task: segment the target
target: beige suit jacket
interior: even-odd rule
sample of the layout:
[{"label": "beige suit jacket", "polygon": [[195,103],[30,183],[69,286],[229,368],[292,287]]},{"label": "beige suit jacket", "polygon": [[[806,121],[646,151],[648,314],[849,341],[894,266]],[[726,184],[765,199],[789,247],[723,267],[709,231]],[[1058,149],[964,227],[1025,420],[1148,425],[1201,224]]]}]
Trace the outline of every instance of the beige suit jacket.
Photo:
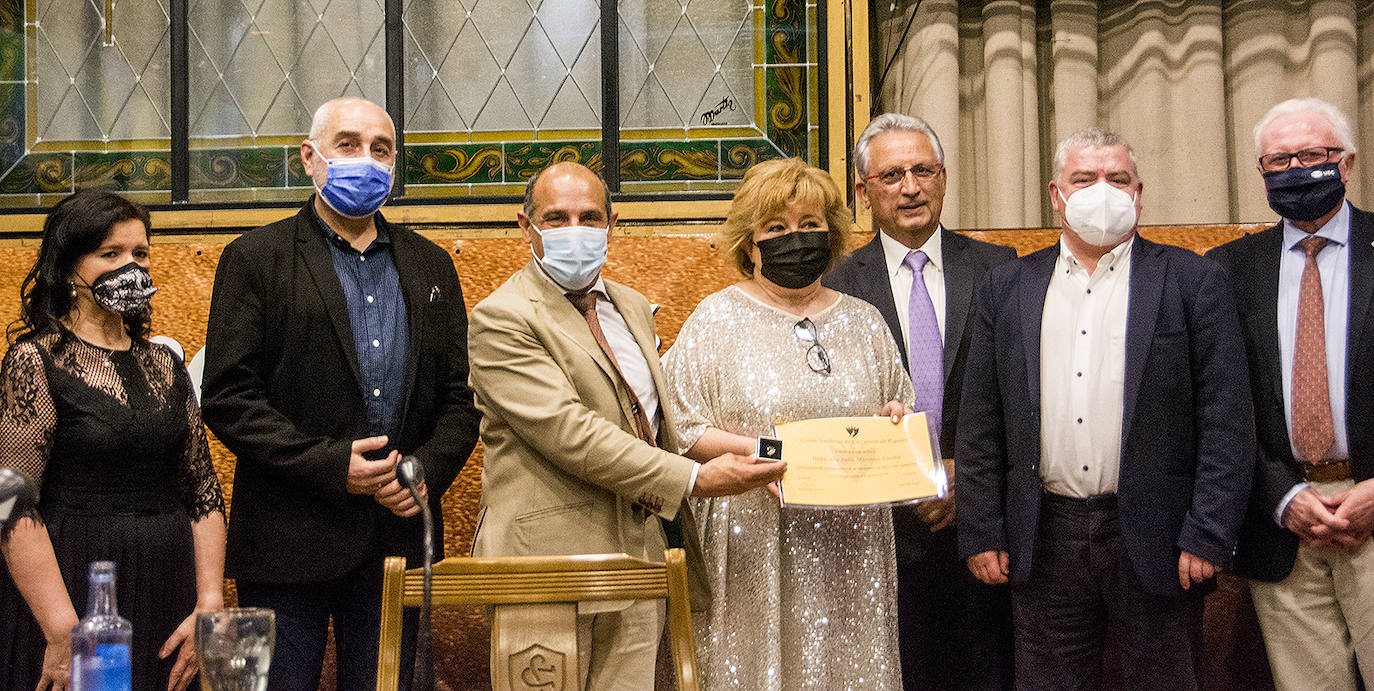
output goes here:
[{"label": "beige suit jacket", "polygon": [[[485,445],[481,505],[473,549],[474,556],[499,556],[619,553],[661,562],[666,540],[659,520],[682,516],[694,610],[710,602],[695,525],[685,498],[694,462],[664,450],[678,447],[674,417],[663,405],[658,449],[638,439],[630,395],[613,366],[591,334],[584,317],[532,261],[473,309],[469,333],[470,381],[482,416],[481,437]],[[643,295],[607,280],[604,287],[641,348],[660,396],[666,389],[657,353],[652,313]]]}]

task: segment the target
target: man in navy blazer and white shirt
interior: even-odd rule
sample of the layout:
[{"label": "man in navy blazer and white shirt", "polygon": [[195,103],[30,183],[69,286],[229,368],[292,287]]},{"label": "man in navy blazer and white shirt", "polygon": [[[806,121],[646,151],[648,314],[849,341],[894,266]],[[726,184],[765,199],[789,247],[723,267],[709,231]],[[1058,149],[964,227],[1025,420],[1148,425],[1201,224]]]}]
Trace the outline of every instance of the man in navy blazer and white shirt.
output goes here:
[{"label": "man in navy blazer and white shirt", "polygon": [[[822,279],[825,286],[870,302],[879,310],[889,328],[920,397],[917,408],[935,413],[941,456],[951,463],[969,338],[967,324],[975,286],[990,268],[1017,256],[1012,248],[976,240],[941,227],[941,214],[947,179],[944,152],[936,132],[920,118],[890,112],[873,119],[855,143],[856,196],[872,213],[876,235]],[[1008,687],[1012,680],[1010,601],[1005,588],[985,586],[970,575],[958,557],[953,498],[948,497],[892,511],[897,556],[899,645],[905,689],[987,689]],[[931,310],[925,324],[911,322],[912,296]],[[932,331],[928,351],[912,357],[911,338],[921,339],[922,329]],[[908,258],[919,253],[924,258],[918,286]]]},{"label": "man in navy blazer and white shirt", "polygon": [[1092,128],[1075,133],[1058,146],[1049,194],[1064,228],[1058,244],[993,269],[977,293],[956,449],[956,500],[961,554],[980,581],[1011,584],[1018,688],[1098,688],[1103,641],[1109,625],[1116,633],[1127,687],[1194,689],[1201,685],[1202,599],[1218,570],[1229,566],[1253,472],[1254,428],[1240,327],[1226,273],[1219,265],[1184,249],[1152,243],[1136,235],[1142,187],[1133,155],[1122,136]]},{"label": "man in navy blazer and white shirt", "polygon": [[1374,685],[1374,549],[1369,538],[1374,528],[1374,345],[1374,325],[1367,316],[1374,291],[1374,215],[1351,206],[1344,196],[1356,154],[1350,122],[1333,106],[1316,99],[1294,99],[1275,105],[1254,129],[1259,168],[1265,180],[1270,205],[1283,219],[1268,229],[1223,245],[1208,253],[1230,271],[1248,352],[1258,434],[1258,469],[1236,555],[1237,570],[1252,579],[1252,593],[1277,688],[1356,688],[1358,678]]}]

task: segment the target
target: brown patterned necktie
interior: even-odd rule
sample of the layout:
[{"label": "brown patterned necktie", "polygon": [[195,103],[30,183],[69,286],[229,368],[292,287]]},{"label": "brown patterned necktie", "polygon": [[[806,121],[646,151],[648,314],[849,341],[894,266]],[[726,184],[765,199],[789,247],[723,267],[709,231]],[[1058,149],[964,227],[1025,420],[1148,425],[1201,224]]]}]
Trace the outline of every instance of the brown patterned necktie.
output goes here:
[{"label": "brown patterned necktie", "polygon": [[577,293],[567,293],[566,295],[573,305],[582,312],[588,324],[591,334],[611,363],[628,394],[640,438],[652,446],[657,446],[651,425],[637,396],[623,374],[602,329],[596,310],[596,293],[591,290]]},{"label": "brown patterned necktie", "polygon": [[1302,462],[1320,463],[1334,443],[1334,427],[1329,395],[1324,317],[1324,303],[1317,255],[1328,242],[1326,238],[1308,236],[1298,243],[1307,256],[1301,277],[1292,374],[1291,408],[1294,443]]}]

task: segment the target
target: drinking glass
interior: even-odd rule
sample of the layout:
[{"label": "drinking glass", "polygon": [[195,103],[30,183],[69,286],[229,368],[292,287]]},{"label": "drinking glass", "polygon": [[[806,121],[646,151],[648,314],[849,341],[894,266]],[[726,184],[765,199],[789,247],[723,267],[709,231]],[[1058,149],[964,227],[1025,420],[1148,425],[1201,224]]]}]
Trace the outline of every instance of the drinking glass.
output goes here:
[{"label": "drinking glass", "polygon": [[201,691],[262,691],[266,689],[271,656],[275,639],[274,611],[264,608],[228,608],[222,611],[198,613],[195,624],[195,645],[201,666]]}]

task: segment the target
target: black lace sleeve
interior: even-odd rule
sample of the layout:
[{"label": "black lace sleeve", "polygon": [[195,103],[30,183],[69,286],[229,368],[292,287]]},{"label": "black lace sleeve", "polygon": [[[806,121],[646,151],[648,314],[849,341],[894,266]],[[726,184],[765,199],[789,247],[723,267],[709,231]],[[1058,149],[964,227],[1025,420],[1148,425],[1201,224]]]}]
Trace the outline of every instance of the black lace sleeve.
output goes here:
[{"label": "black lace sleeve", "polygon": [[[36,344],[31,341],[23,341],[11,346],[0,365],[0,465],[16,468],[31,477],[41,490],[43,478],[51,448],[56,420],[56,410],[50,396],[44,362]],[[36,509],[27,514],[36,521],[41,521]]]},{"label": "black lace sleeve", "polygon": [[223,517],[225,509],[221,487],[212,462],[199,406],[188,374],[180,359],[173,357],[174,376],[183,380],[186,392],[185,402],[189,432],[178,481],[182,503],[192,520],[197,521],[217,512]]}]

